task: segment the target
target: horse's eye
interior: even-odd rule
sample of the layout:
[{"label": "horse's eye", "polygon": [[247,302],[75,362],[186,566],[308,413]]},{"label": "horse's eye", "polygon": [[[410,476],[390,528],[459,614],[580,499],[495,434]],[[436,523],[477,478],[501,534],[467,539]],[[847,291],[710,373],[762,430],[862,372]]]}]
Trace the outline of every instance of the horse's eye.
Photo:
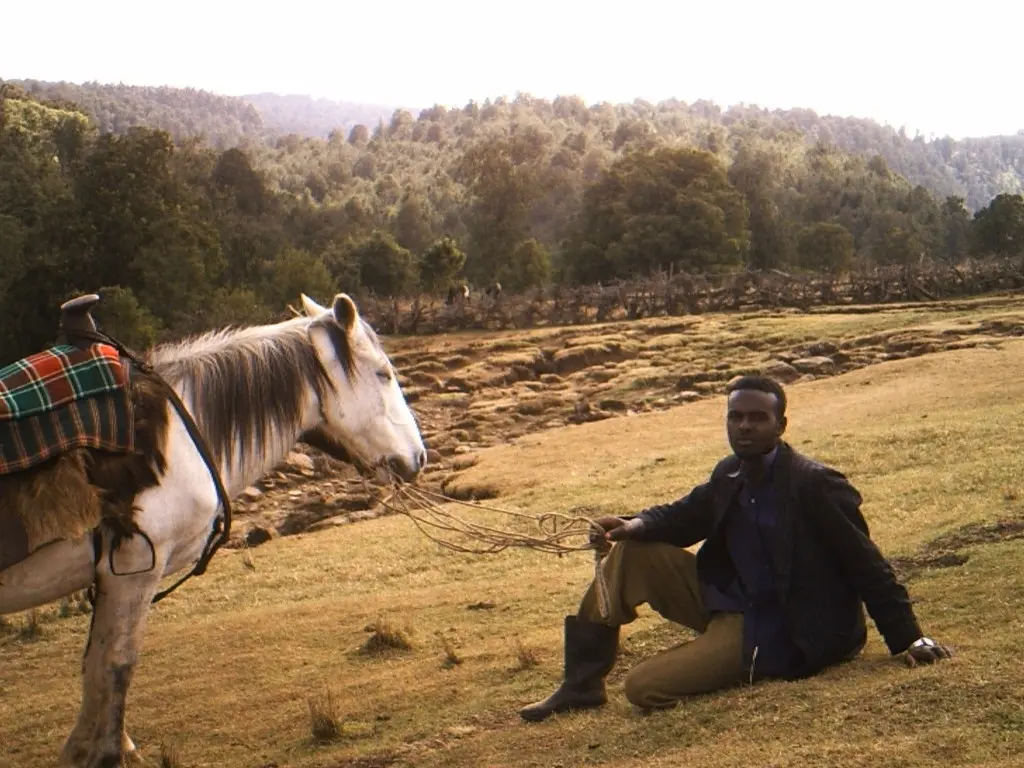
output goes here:
[{"label": "horse's eye", "polygon": [[376,375],[382,382],[387,383],[391,382],[392,376],[391,371],[387,369],[383,369],[378,371]]}]

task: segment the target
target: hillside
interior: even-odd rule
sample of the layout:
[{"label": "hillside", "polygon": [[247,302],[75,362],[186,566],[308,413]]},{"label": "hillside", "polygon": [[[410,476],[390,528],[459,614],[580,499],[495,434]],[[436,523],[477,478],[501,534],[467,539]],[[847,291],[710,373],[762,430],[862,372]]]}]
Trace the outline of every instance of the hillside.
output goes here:
[{"label": "hillside", "polygon": [[[301,95],[253,94],[243,98],[220,96],[199,90],[89,83],[79,84],[32,81],[13,81],[32,93],[74,101],[95,117],[100,130],[122,132],[132,125],[145,125],[169,131],[176,139],[201,133],[221,148],[252,140],[271,141],[288,134],[324,140],[335,130],[347,135],[357,124],[367,127],[367,138],[382,119],[386,124],[395,118],[425,125],[421,131],[405,138],[401,153],[411,158],[423,154],[425,144],[439,144],[438,131],[428,132],[429,124],[439,124],[446,139],[465,134],[467,118],[478,132],[495,119],[532,120],[557,133],[562,125],[577,133],[591,125],[601,125],[596,141],[613,151],[643,135],[704,146],[726,145],[728,137],[752,131],[770,140],[795,131],[811,144],[819,142],[862,156],[881,155],[893,171],[943,197],[962,196],[971,210],[978,210],[999,194],[1024,192],[1024,135],[969,138],[959,141],[947,137],[928,140],[867,119],[821,115],[806,109],[768,110],[748,105],[724,107],[702,100],[689,105],[675,100],[653,104],[639,100],[628,104],[586,104],[570,95],[549,101],[524,95],[446,108],[436,106],[423,111],[316,99]],[[306,174],[322,170],[311,167],[302,169]]]},{"label": "hillside", "polygon": [[[601,710],[557,717],[536,726],[519,721],[518,708],[549,693],[560,679],[562,622],[594,574],[590,553],[551,554],[514,548],[490,555],[454,554],[427,541],[406,517],[389,516],[271,540],[254,549],[221,550],[204,576],[191,580],[153,609],[129,698],[128,729],[145,759],[182,766],[325,768],[537,768],[541,766],[704,766],[984,768],[1017,768],[1023,748],[1020,593],[1024,588],[1020,453],[1006,435],[1024,396],[1024,341],[1004,337],[1024,331],[1024,302],[1015,296],[859,313],[837,312],[783,316],[706,315],[672,331],[662,319],[589,330],[595,343],[627,342],[639,349],[630,360],[598,362],[546,382],[493,380],[534,348],[564,348],[581,338],[536,334],[453,334],[445,339],[386,342],[403,376],[452,382],[426,364],[461,357],[458,373],[479,387],[473,393],[423,392],[414,406],[437,451],[463,467],[449,484],[492,496],[490,506],[528,513],[615,514],[674,498],[703,479],[726,448],[719,374],[777,359],[829,358],[836,373],[790,383],[788,441],[800,451],[843,470],[864,496],[863,510],[873,536],[909,587],[917,615],[930,636],[953,647],[957,657],[941,666],[909,669],[889,655],[872,621],[862,657],[809,680],[740,686],[643,717],[623,697],[624,672],[650,656],[693,635],[645,608],[622,632],[621,660],[609,677],[609,704]],[[5,686],[0,707],[0,766],[51,766],[78,706],[80,658],[90,620],[78,602],[67,601],[0,621],[0,654]],[[628,407],[596,406],[611,416],[592,423],[566,424],[566,407],[532,408],[540,398],[571,400],[574,392]],[[298,487],[268,491],[282,507],[297,512],[314,492],[335,496],[343,477],[307,478]],[[680,397],[645,411],[640,402],[661,398],[690,368],[716,375],[691,403]],[[462,517],[508,529],[516,524],[492,512],[447,506]],[[313,713],[331,717],[339,732],[315,740]],[[663,382],[652,381],[650,369],[668,350]],[[456,436],[458,419],[476,424],[470,437]],[[239,509],[240,529],[254,513]]]}]

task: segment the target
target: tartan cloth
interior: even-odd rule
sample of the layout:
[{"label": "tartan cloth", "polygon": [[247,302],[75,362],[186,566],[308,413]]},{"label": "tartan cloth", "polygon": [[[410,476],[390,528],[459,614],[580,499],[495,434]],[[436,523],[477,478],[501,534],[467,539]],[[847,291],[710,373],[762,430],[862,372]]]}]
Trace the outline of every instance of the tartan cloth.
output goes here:
[{"label": "tartan cloth", "polygon": [[103,344],[94,344],[84,349],[69,345],[58,345],[20,360],[0,370],[0,420],[15,420],[53,410],[70,402],[97,394],[123,388],[127,382],[126,373],[120,362],[119,352],[113,347]]},{"label": "tartan cloth", "polygon": [[23,359],[0,371],[0,475],[21,471],[75,448],[87,447],[122,453],[134,451],[134,419],[127,384],[128,375],[115,348],[97,343],[84,350],[62,344]]}]

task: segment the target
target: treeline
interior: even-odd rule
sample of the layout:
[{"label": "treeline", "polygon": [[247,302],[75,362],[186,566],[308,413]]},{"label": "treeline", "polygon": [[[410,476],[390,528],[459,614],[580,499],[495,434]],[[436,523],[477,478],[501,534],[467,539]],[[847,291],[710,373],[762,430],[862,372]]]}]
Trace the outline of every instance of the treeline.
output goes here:
[{"label": "treeline", "polygon": [[[448,133],[451,112],[396,113],[389,124],[333,136],[325,142],[283,141],[279,149],[221,149],[145,127],[107,134],[71,103],[42,101],[9,84],[0,86],[0,359],[11,360],[53,341],[58,303],[76,292],[101,290],[104,326],[132,345],[230,323],[258,322],[278,317],[302,290],[324,300],[339,289],[363,296],[442,295],[450,285],[466,279],[476,288],[497,280],[512,294],[541,286],[591,284],[666,272],[722,273],[746,268],[839,273],[854,266],[915,264],[928,259],[953,262],[965,256],[1014,255],[1024,247],[1024,197],[1004,193],[972,216],[960,197],[940,198],[894,173],[879,155],[865,160],[822,143],[808,145],[796,131],[767,136],[754,125],[698,136],[693,143],[670,140],[641,126],[621,132],[612,151],[590,138],[602,130],[599,117],[576,101],[554,102],[561,114],[583,109],[574,119],[513,119],[514,103],[468,111],[456,137]],[[296,190],[277,178],[261,153],[271,151],[305,169],[323,167]],[[402,165],[413,145],[422,148],[414,163]]]},{"label": "treeline", "polygon": [[[358,177],[373,172],[392,176],[402,186],[417,178],[435,151],[442,156],[440,164],[447,169],[469,143],[516,124],[537,123],[558,142],[570,134],[583,137],[594,154],[591,162],[603,163],[633,142],[654,140],[704,147],[730,161],[734,131],[753,132],[767,140],[795,132],[810,146],[818,142],[866,158],[879,154],[894,172],[942,197],[961,196],[972,213],[1001,193],[1024,193],[1024,134],[954,140],[948,137],[930,140],[865,119],[819,115],[808,109],[770,110],[739,104],[725,109],[704,100],[688,104],[673,99],[653,104],[640,100],[625,104],[585,104],[577,98],[563,97],[550,101],[522,95],[453,108],[434,106],[418,112],[319,99],[298,95],[257,94],[231,98],[193,89],[150,88],[88,83],[81,85],[30,80],[11,82],[40,97],[57,97],[77,104],[95,119],[101,131],[123,131],[137,124],[168,131],[176,141],[201,134],[208,143],[218,147],[273,148],[258,152],[253,162],[289,191],[344,197],[367,194]],[[322,145],[332,132],[346,138],[355,129],[355,138],[387,132],[389,141],[358,144],[361,173],[354,179],[333,167],[335,162],[350,163]]]}]

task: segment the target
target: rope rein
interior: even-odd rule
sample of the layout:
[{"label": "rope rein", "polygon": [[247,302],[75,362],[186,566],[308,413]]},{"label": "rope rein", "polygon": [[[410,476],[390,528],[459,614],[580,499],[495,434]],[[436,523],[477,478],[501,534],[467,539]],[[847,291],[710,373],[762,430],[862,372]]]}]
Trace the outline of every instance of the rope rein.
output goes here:
[{"label": "rope rein", "polygon": [[[367,493],[376,499],[385,509],[407,516],[424,536],[448,550],[467,554],[494,554],[511,547],[525,548],[560,555],[571,552],[594,550],[594,583],[601,618],[607,619],[610,613],[609,595],[602,565],[610,547],[603,538],[604,529],[590,518],[554,513],[533,515],[483,504],[454,499],[435,492],[405,484],[393,483],[387,497],[378,496],[364,478]],[[538,534],[532,535],[494,527],[462,518],[443,508],[441,505],[456,504],[479,511],[496,512],[510,517],[533,522],[538,530]],[[439,531],[459,534],[479,542],[481,546],[468,546],[440,537]],[[587,542],[580,544],[565,543],[568,538],[587,535]]]}]

